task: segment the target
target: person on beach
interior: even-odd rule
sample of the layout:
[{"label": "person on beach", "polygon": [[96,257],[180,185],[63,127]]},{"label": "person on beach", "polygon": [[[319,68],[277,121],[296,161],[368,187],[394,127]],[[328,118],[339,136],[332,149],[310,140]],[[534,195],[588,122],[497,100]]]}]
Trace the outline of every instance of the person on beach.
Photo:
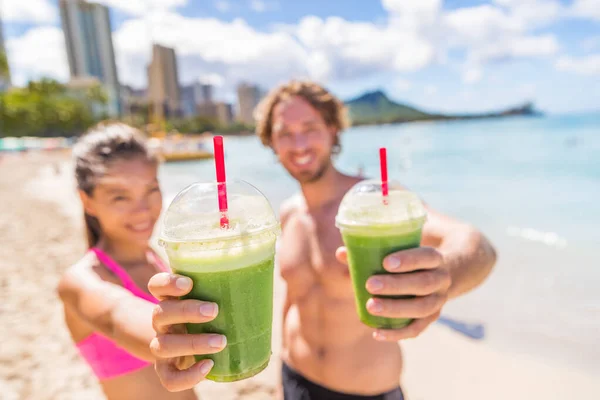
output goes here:
[{"label": "person on beach", "polygon": [[[354,295],[347,265],[347,254],[334,220],[343,195],[363,177],[344,175],[333,166],[332,157],[341,151],[339,134],[348,126],[343,103],[317,83],[293,81],[274,89],[257,108],[257,133],[264,145],[272,149],[287,172],[300,183],[301,193],[284,202],[280,211],[282,230],[278,251],[279,271],[288,285],[283,314],[282,387],[285,400],[346,399],[404,399],[399,384],[403,366],[402,355],[398,341],[418,336],[440,316],[441,309],[448,300],[463,294],[481,284],[491,271],[496,259],[495,250],[482,233],[468,224],[449,217],[427,206],[428,218],[424,228],[421,247],[392,254],[385,258],[382,266],[392,274],[372,277],[367,282],[367,290],[374,295],[414,295],[414,298],[372,298],[366,303],[372,315],[395,318],[415,318],[409,326],[395,330],[379,330],[368,327],[360,322],[355,309]],[[165,326],[171,324],[171,329],[180,329],[178,324],[190,321],[192,317],[171,304],[155,316],[155,323],[163,328],[157,339],[163,344],[161,363],[174,363],[169,357],[193,354],[196,339],[191,335],[171,339]],[[162,382],[172,390],[188,389],[203,379],[204,375],[198,370],[157,370]],[[159,274],[150,280],[149,288],[152,293],[167,297],[181,295],[185,292],[175,286],[177,275]]]},{"label": "person on beach", "polygon": [[[58,285],[58,294],[63,303],[66,324],[81,356],[92,369],[108,400],[155,399],[197,399],[193,391],[170,392],[161,385],[153,366],[155,359],[149,347],[155,333],[152,323],[152,313],[158,300],[146,291],[150,277],[160,271],[170,271],[148,244],[162,207],[162,196],[157,177],[158,162],[147,146],[143,136],[133,128],[119,123],[102,123],[93,128],[83,136],[73,148],[76,181],[83,208],[89,249],[81,260],[67,270]],[[202,314],[191,318],[203,322],[213,319],[217,309],[208,303]],[[193,358],[180,357],[176,361],[181,368],[193,365]],[[192,367],[203,371],[208,365],[200,363]]]}]

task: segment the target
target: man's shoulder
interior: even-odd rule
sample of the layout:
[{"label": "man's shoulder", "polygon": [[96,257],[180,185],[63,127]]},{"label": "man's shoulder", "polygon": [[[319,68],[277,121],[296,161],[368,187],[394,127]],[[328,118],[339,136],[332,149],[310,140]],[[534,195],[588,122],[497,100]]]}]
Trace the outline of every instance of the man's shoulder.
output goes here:
[{"label": "man's shoulder", "polygon": [[294,195],[283,201],[280,207],[279,212],[279,217],[282,224],[284,224],[289,217],[303,209],[305,203],[304,199],[300,193]]}]

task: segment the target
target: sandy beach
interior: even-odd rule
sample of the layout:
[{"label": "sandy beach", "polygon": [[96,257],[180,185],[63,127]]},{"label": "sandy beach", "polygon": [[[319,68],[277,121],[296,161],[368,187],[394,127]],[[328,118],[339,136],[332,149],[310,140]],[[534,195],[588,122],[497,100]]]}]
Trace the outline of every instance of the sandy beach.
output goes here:
[{"label": "sandy beach", "polygon": [[[1,321],[0,340],[2,344],[0,355],[0,398],[8,400],[23,399],[103,399],[102,394],[87,365],[81,361],[63,323],[61,306],[54,290],[62,272],[82,255],[85,249],[84,236],[80,219],[81,211],[75,192],[68,159],[65,154],[26,154],[0,158],[0,239],[4,249],[0,260],[1,280],[0,315]],[[405,351],[405,372],[402,383],[409,400],[449,399],[454,400],[506,399],[549,400],[567,399],[590,400],[600,398],[600,382],[590,373],[570,368],[525,354],[500,351],[486,344],[485,340],[473,341],[441,325],[434,325],[419,338],[402,344]],[[281,314],[285,285],[277,277],[275,291],[275,311],[273,357],[268,369],[254,378],[233,384],[202,383],[196,390],[203,399],[274,399],[279,378],[279,357]]]}]

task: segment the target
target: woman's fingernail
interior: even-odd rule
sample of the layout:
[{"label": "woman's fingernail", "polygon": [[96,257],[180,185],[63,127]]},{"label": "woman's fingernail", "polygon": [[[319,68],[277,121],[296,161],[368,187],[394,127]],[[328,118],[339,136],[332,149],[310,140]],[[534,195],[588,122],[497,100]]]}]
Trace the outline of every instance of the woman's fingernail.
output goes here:
[{"label": "woman's fingernail", "polygon": [[385,334],[381,333],[383,332],[375,331],[373,334],[374,339],[379,340],[385,340]]},{"label": "woman's fingernail", "polygon": [[372,291],[378,291],[384,288],[382,287],[384,286],[382,280],[378,278],[372,278],[368,280],[368,289]]},{"label": "woman's fingernail", "polygon": [[200,365],[200,370],[203,375],[204,375],[208,374],[214,365],[214,361],[210,359],[208,359],[203,361],[201,367]]},{"label": "woman's fingernail", "polygon": [[399,258],[397,257],[389,257],[387,260],[388,269],[394,270],[398,270],[400,268],[401,264],[401,262]]},{"label": "woman's fingernail", "polygon": [[383,311],[383,308],[380,302],[378,302],[373,299],[369,299],[367,302],[367,307],[369,310],[370,311],[375,313],[379,313]]},{"label": "woman's fingernail", "polygon": [[190,288],[192,283],[190,279],[185,277],[180,277],[178,278],[177,278],[175,283],[177,288],[183,290]]},{"label": "woman's fingernail", "polygon": [[202,303],[199,308],[201,316],[202,315],[208,317],[215,317],[218,313],[218,305],[214,303]]},{"label": "woman's fingernail", "polygon": [[222,348],[226,346],[227,340],[225,336],[221,335],[213,335],[208,339],[208,343],[210,347],[217,348]]}]

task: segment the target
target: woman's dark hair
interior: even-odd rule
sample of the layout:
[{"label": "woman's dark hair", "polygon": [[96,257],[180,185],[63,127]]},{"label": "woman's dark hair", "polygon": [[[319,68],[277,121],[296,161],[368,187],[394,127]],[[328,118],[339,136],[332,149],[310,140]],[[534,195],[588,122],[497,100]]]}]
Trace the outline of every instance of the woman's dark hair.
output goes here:
[{"label": "woman's dark hair", "polygon": [[[99,179],[105,175],[111,164],[120,161],[141,158],[155,164],[158,160],[146,143],[146,139],[140,131],[128,125],[117,122],[102,122],[89,129],[77,142],[73,148],[73,153],[75,169],[75,176],[78,188],[91,197]],[[98,219],[84,212],[84,218],[89,248],[95,246],[101,237],[101,229]]]}]

